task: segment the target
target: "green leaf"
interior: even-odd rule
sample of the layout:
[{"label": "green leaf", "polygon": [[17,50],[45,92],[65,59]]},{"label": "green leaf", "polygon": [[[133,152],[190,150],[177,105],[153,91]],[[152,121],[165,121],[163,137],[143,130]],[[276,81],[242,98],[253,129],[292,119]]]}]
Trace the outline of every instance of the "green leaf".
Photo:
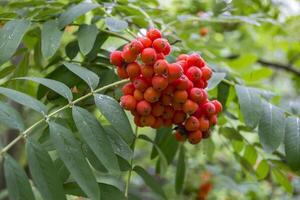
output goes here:
[{"label": "green leaf", "polygon": [[61,14],[58,20],[60,29],[64,28],[64,27],[72,22],[77,18],[82,15],[98,7],[99,6],[98,4],[88,3],[80,3],[70,8],[65,12]]},{"label": "green leaf", "polygon": [[117,19],[116,18],[108,17],[105,20],[105,22],[108,28],[112,31],[116,32],[120,32],[127,28],[128,27],[128,23],[126,21]]},{"label": "green leaf", "polygon": [[4,78],[8,76],[10,74],[15,70],[15,66],[11,65],[12,66],[8,66],[2,69],[1,68],[0,75],[0,79]]},{"label": "green leaf", "polygon": [[47,58],[52,57],[59,47],[60,45],[60,41],[63,34],[63,31],[60,31],[59,27],[58,29],[58,22],[55,20],[51,20],[44,23],[41,30],[41,50],[44,57]]},{"label": "green leaf", "polygon": [[222,82],[218,85],[218,89],[217,98],[223,106],[224,109],[223,110],[227,109],[226,108],[226,103],[229,96],[230,88],[230,86],[229,85]]},{"label": "green leaf", "polygon": [[33,109],[34,110],[43,114],[43,115],[47,114],[47,108],[44,104],[39,101],[28,95],[11,89],[0,87],[0,93],[11,99],[16,102]]},{"label": "green leaf", "polygon": [[226,74],[227,73],[213,73],[213,75],[209,81],[208,82],[207,91],[208,89],[208,91],[213,89],[225,78]]},{"label": "green leaf", "polygon": [[139,166],[135,166],[133,169],[144,181],[154,192],[158,194],[165,199],[166,199],[166,196],[162,188],[161,184],[156,181],[150,174],[141,167]]},{"label": "green leaf", "polygon": [[96,40],[97,34],[98,34],[98,30],[96,26],[94,25],[88,25],[84,24],[80,26],[78,32],[78,39],[79,47],[81,51],[84,55],[87,55],[92,49]]},{"label": "green leaf", "polygon": [[23,37],[23,36],[29,27],[30,26],[30,22],[26,20],[13,20],[6,23],[3,28],[0,29],[0,65],[1,65],[5,62],[10,59],[10,57],[14,54],[18,47]]},{"label": "green leaf", "polygon": [[5,124],[11,128],[14,128],[19,130],[22,131],[24,130],[24,124],[21,116],[14,108],[7,104],[0,102],[0,122],[4,124]]},{"label": "green leaf", "polygon": [[131,126],[127,117],[124,111],[116,100],[109,96],[100,94],[94,94],[94,97],[96,105],[101,112],[107,119],[111,124],[128,144],[131,144],[133,140],[134,136]]},{"label": "green leaf", "polygon": [[277,149],[277,148],[284,139],[285,119],[283,111],[270,103],[264,102],[262,108],[263,108],[261,112],[262,112],[261,118],[259,122],[258,131],[259,137],[264,149],[268,152],[272,152]]},{"label": "green leaf", "polygon": [[80,143],[76,140],[70,130],[61,125],[51,121],[49,124],[51,140],[55,146],[60,157],[75,180],[87,195],[89,197],[92,199],[100,199],[100,192],[94,175],[90,167],[86,161],[82,151]]},{"label": "green leaf", "polygon": [[99,78],[98,75],[84,67],[80,66],[79,65],[66,62],[63,62],[64,65],[71,71],[83,80],[88,84],[90,88],[94,89],[98,86],[99,82]]},{"label": "green leaf", "polygon": [[223,135],[228,139],[233,139],[237,140],[242,141],[243,138],[242,137],[239,132],[235,129],[231,127],[224,127],[224,126],[220,128],[219,131],[222,135]]},{"label": "green leaf", "polygon": [[239,85],[236,85],[235,87],[239,102],[241,110],[242,113],[245,121],[245,124],[251,128],[255,128],[257,125],[259,121],[261,114],[261,102],[258,94],[254,91],[247,87]]},{"label": "green leaf", "polygon": [[30,80],[41,84],[49,88],[57,93],[68,100],[69,102],[72,101],[73,97],[71,90],[64,84],[58,81],[50,79],[45,78],[31,77],[19,77],[15,79],[28,80]]},{"label": "green leaf", "polygon": [[27,177],[24,171],[20,166],[11,156],[7,155],[6,154],[4,161],[4,173],[7,186],[10,199],[13,200],[35,200],[31,186]]},{"label": "green leaf", "polygon": [[295,170],[296,170],[300,169],[300,160],[299,156],[300,154],[300,122],[299,118],[295,117],[288,117],[286,120],[285,135],[285,139],[284,144],[285,142],[285,148],[286,158],[289,165]]},{"label": "green leaf", "polygon": [[261,160],[259,164],[257,166],[255,171],[257,179],[260,180],[264,179],[268,174],[270,170],[270,167],[267,161],[265,160]]},{"label": "green leaf", "polygon": [[185,149],[183,145],[180,145],[180,148],[178,158],[177,166],[176,171],[175,188],[177,194],[180,194],[183,188],[183,186],[185,178],[185,167],[186,169],[185,162]]},{"label": "green leaf", "polygon": [[293,191],[293,187],[291,183],[288,179],[286,175],[282,173],[279,169],[275,168],[272,169],[272,174],[274,178],[277,183],[284,187],[284,188],[288,193],[292,193]]},{"label": "green leaf", "polygon": [[63,190],[62,183],[58,175],[53,162],[50,157],[47,151],[43,149],[41,145],[29,138],[27,144],[27,149],[28,161],[31,174],[35,184],[38,189],[43,197],[45,199],[49,200],[66,199]]},{"label": "green leaf", "polygon": [[94,153],[107,170],[114,172],[120,171],[119,168],[117,159],[115,155],[111,144],[108,138],[104,129],[99,123],[95,117],[86,110],[80,107],[73,106],[72,111],[74,120],[77,128],[82,137],[89,146]]},{"label": "green leaf", "polygon": [[116,154],[128,161],[132,158],[133,154],[133,153],[130,147],[120,136],[112,126],[108,125],[102,127],[104,128],[104,129],[107,134],[109,140],[112,145],[115,154]]},{"label": "green leaf", "polygon": [[65,52],[67,56],[68,57],[72,60],[73,59],[76,57],[79,51],[79,49],[78,42],[75,40],[67,44],[65,48]]},{"label": "green leaf", "polygon": [[248,145],[245,147],[245,151],[243,157],[251,166],[254,166],[256,163],[257,157],[257,153],[254,147],[250,145]]}]

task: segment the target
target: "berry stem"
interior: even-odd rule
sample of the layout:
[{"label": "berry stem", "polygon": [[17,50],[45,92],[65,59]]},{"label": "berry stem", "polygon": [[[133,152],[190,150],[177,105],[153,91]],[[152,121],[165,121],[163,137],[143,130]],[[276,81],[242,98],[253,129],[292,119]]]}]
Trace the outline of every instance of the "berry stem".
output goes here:
[{"label": "berry stem", "polygon": [[136,126],[135,131],[135,137],[132,145],[132,149],[133,153],[132,157],[130,161],[130,170],[129,170],[127,179],[126,184],[125,190],[124,194],[126,198],[128,198],[129,184],[130,184],[131,176],[133,168],[133,164],[134,156],[135,147],[138,135],[138,126]]},{"label": "berry stem", "polygon": [[127,80],[123,80],[115,82],[99,88],[79,98],[60,108],[51,113],[38,121],[31,126],[27,128],[27,129],[20,133],[20,135],[18,136],[12,141],[3,148],[0,152],[0,156],[1,156],[5,153],[20,140],[27,137],[31,130],[32,130],[39,125],[45,121],[50,119],[53,116],[70,107],[70,106],[75,104],[91,96],[95,93],[101,92],[109,88],[125,83],[129,81],[129,80],[125,79]]}]

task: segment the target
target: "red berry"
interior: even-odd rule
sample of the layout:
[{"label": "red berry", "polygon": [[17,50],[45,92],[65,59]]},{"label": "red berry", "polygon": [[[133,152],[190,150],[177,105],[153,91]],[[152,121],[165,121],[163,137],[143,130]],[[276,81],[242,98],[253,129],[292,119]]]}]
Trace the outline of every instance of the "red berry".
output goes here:
[{"label": "red berry", "polygon": [[202,132],[199,130],[191,132],[190,132],[188,136],[188,141],[192,144],[196,144],[200,142],[202,138]]},{"label": "red berry", "polygon": [[215,106],[216,112],[217,113],[223,112],[222,111],[222,105],[218,100],[214,100],[210,102]]},{"label": "red berry", "polygon": [[159,92],[152,87],[148,87],[145,92],[144,95],[144,99],[151,103],[157,102],[159,100],[160,96],[160,92]]},{"label": "red berry", "polygon": [[140,41],[142,43],[144,48],[147,48],[152,46],[152,41],[147,37],[141,37],[136,40]]},{"label": "red berry", "polygon": [[133,95],[135,88],[133,84],[131,83],[127,83],[122,87],[122,91],[124,95]]},{"label": "red berry", "polygon": [[155,50],[152,48],[146,48],[142,51],[141,56],[142,63],[143,62],[146,64],[150,64],[155,62],[157,58],[157,56]]},{"label": "red berry", "polygon": [[157,129],[161,127],[161,125],[162,127],[164,122],[162,118],[157,118],[156,117],[155,122],[151,127],[155,129]]},{"label": "red berry", "polygon": [[127,73],[125,68],[121,66],[118,66],[117,69],[117,73],[119,77],[119,78],[124,79],[128,78],[129,77]]},{"label": "red berry", "polygon": [[185,60],[182,60],[175,62],[180,65],[182,68],[185,74],[189,68],[189,67],[186,61]]},{"label": "red berry", "polygon": [[205,62],[202,57],[198,54],[197,53],[193,53],[187,58],[187,62],[189,66],[196,66],[200,68],[205,66]]},{"label": "red berry", "polygon": [[165,106],[163,116],[162,114],[163,119],[172,119],[175,112],[173,108],[170,106]]},{"label": "red berry", "polygon": [[171,51],[171,45],[168,43],[167,43],[163,52],[164,55],[169,55]]},{"label": "red berry", "polygon": [[184,90],[178,90],[174,92],[173,100],[178,103],[183,104],[187,101],[188,97],[188,93]]},{"label": "red berry", "polygon": [[192,116],[190,116],[185,122],[185,129],[188,131],[195,131],[199,129],[199,121],[196,117]]},{"label": "red berry", "polygon": [[141,117],[138,115],[134,115],[134,123],[137,125],[135,126],[142,127],[140,120]]},{"label": "red berry", "polygon": [[162,115],[164,112],[164,106],[159,102],[156,103],[152,105],[152,113],[151,113],[154,117],[158,117],[162,116]]},{"label": "red berry", "polygon": [[141,125],[144,126],[153,126],[155,123],[155,117],[151,116],[153,115],[150,115],[146,116],[141,116],[140,121]]},{"label": "red berry", "polygon": [[150,65],[142,65],[141,68],[141,73],[143,77],[148,78],[152,78],[153,74],[154,74],[154,70],[152,66]]},{"label": "red berry", "polygon": [[152,44],[153,48],[157,51],[156,52],[160,53],[165,51],[166,46],[169,45],[167,40],[162,38],[157,38],[159,39],[155,39]]},{"label": "red berry", "polygon": [[124,62],[129,63],[134,62],[137,58],[137,54],[131,52],[128,47],[127,47],[123,49],[122,54],[122,58],[126,61]]},{"label": "red berry", "polygon": [[198,88],[192,88],[189,93],[189,98],[193,101],[197,103],[201,103],[200,104],[206,100],[207,98],[207,94],[205,90]]},{"label": "red berry", "polygon": [[134,40],[129,44],[128,48],[133,54],[137,54],[141,53],[141,52],[144,48],[143,43],[138,40]]},{"label": "red berry", "polygon": [[210,116],[209,120],[210,124],[210,126],[216,125],[218,121],[217,115],[214,115]]},{"label": "red berry", "polygon": [[151,110],[152,108],[150,103],[144,100],[143,100],[139,102],[138,102],[136,106],[136,109],[139,115],[140,114],[142,116],[146,116],[151,114]]},{"label": "red berry", "polygon": [[134,87],[142,92],[143,92],[147,89],[148,85],[148,84],[145,79],[141,77],[138,77],[133,80]]},{"label": "red berry", "polygon": [[167,61],[163,59],[159,59],[161,60],[157,60],[154,65],[153,68],[154,68],[154,72],[159,75],[167,74],[168,70],[168,65],[169,65]]},{"label": "red berry", "polygon": [[157,29],[154,28],[150,29],[147,33],[147,37],[151,40],[153,41],[158,38],[161,38],[162,36],[161,32]]},{"label": "red berry", "polygon": [[197,82],[201,80],[202,75],[202,71],[198,68],[194,66],[191,67],[187,70],[186,75],[192,82]]},{"label": "red berry", "polygon": [[134,98],[138,101],[140,101],[144,99],[144,95],[143,94],[140,90],[136,89],[135,89],[133,94]]},{"label": "red berry", "polygon": [[199,106],[198,105],[198,104],[188,99],[183,105],[183,111],[186,113],[191,115],[191,114],[195,113]]},{"label": "red berry", "polygon": [[216,109],[213,103],[209,102],[205,103],[202,107],[202,108],[206,115],[211,116],[215,114],[216,113]]},{"label": "red berry", "polygon": [[212,71],[209,67],[206,66],[201,68],[202,74],[203,79],[205,80],[209,80],[211,77],[213,72]]},{"label": "red berry", "polygon": [[186,136],[180,133],[181,132],[177,130],[174,135],[176,140],[179,142],[184,142],[186,140]]},{"label": "red berry", "polygon": [[132,95],[126,95],[122,96],[120,100],[120,104],[124,109],[129,110],[134,110],[136,106],[136,102],[137,103],[135,99]]},{"label": "red berry", "polygon": [[187,90],[189,86],[189,78],[188,80],[187,76],[183,75],[178,79],[173,82],[173,83],[175,86],[177,90]]},{"label": "red berry", "polygon": [[165,59],[165,55],[162,53],[157,53],[157,60],[161,59]]},{"label": "red berry", "polygon": [[168,74],[169,82],[172,82],[177,79],[183,74],[183,70],[181,66],[179,64],[175,63],[171,64],[169,64],[168,69]]},{"label": "red berry", "polygon": [[190,56],[186,54],[180,54],[177,59],[177,61],[184,60],[188,60],[186,59]]},{"label": "red berry", "polygon": [[163,105],[167,106],[171,104],[172,102],[172,97],[168,95],[164,94],[161,96],[161,100],[159,101],[161,101]]},{"label": "red berry", "polygon": [[173,95],[175,88],[175,86],[170,84],[169,84],[167,88],[163,91],[163,93],[170,96]]},{"label": "red berry", "polygon": [[162,91],[167,88],[168,84],[168,80],[165,77],[161,76],[154,76],[152,79],[152,85],[154,89],[158,91]]},{"label": "red berry", "polygon": [[127,73],[129,77],[130,78],[132,79],[137,77],[139,76],[141,71],[140,68],[139,64],[135,62],[128,64],[126,68]]},{"label": "red berry", "polygon": [[203,116],[199,118],[199,129],[202,131],[208,131],[210,126],[210,121],[205,117]]},{"label": "red berry", "polygon": [[175,111],[173,118],[173,120],[172,120],[174,124],[180,124],[184,122],[186,118],[187,114],[182,111]]},{"label": "red berry", "polygon": [[110,63],[113,65],[117,66],[121,66],[123,61],[122,54],[122,52],[120,51],[113,51],[110,55]]}]

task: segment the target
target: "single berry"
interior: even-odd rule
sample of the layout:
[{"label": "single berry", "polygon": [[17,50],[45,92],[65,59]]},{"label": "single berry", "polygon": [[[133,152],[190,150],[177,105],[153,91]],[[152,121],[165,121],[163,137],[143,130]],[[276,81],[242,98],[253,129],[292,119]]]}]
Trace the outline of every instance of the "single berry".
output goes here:
[{"label": "single berry", "polygon": [[165,106],[163,116],[162,114],[163,119],[172,119],[175,112],[173,108],[170,106]]},{"label": "single berry", "polygon": [[184,90],[178,90],[174,92],[174,96],[173,99],[174,97],[174,102],[181,103],[179,104],[183,104],[187,101],[188,97],[188,93]]},{"label": "single berry", "polygon": [[180,65],[182,68],[184,73],[186,73],[190,66],[188,66],[187,62],[185,60],[182,60],[175,62]]},{"label": "single berry", "polygon": [[147,35],[148,38],[153,41],[158,38],[161,38],[162,36],[161,32],[157,29],[153,28],[149,30],[146,35]]},{"label": "single berry", "polygon": [[172,102],[172,97],[166,94],[163,94],[161,97],[160,101],[161,101],[164,106],[167,106],[171,104]]},{"label": "single berry", "polygon": [[172,82],[179,78],[183,73],[183,69],[182,68],[179,64],[175,63],[171,64],[169,64],[168,67],[168,74],[169,82]]},{"label": "single berry", "polygon": [[172,120],[174,124],[180,124],[184,122],[186,118],[187,114],[182,111],[175,111],[174,115]]},{"label": "single berry", "polygon": [[169,44],[167,40],[162,38],[158,38],[154,40],[152,44],[152,45],[156,52],[160,53],[165,51],[165,50]]},{"label": "single berry", "polygon": [[141,116],[140,121],[141,125],[144,126],[153,126],[155,123],[155,117],[151,116],[153,115],[150,115],[146,116]]},{"label": "single berry", "polygon": [[137,58],[138,55],[134,53],[131,52],[128,47],[126,48],[124,48],[122,52],[122,57],[125,61],[126,63],[130,63],[134,62]]},{"label": "single berry", "polygon": [[193,101],[200,104],[206,100],[208,96],[207,97],[207,92],[205,90],[198,88],[192,88],[189,93],[189,98]]},{"label": "single berry", "polygon": [[144,48],[147,48],[152,46],[152,41],[147,37],[138,37],[140,38],[136,39],[142,43]]},{"label": "single berry", "polygon": [[152,87],[148,87],[144,93],[144,99],[149,102],[152,103],[159,101],[160,97],[160,95],[161,95],[159,91],[156,90]]},{"label": "single berry", "polygon": [[172,106],[175,111],[179,111],[183,110],[183,104],[181,103],[175,102],[173,98],[172,105]]},{"label": "single berry", "polygon": [[151,128],[158,129],[163,126],[164,120],[163,119],[158,117],[158,118],[155,119],[155,123],[151,126]]},{"label": "single berry", "polygon": [[210,127],[210,123],[208,119],[205,117],[203,116],[199,118],[199,128],[202,132],[207,131],[208,131]]},{"label": "single berry", "polygon": [[113,51],[110,55],[110,63],[113,65],[117,66],[121,66],[123,61],[122,54],[122,52],[120,51]]},{"label": "single berry", "polygon": [[161,60],[157,60],[154,65],[153,68],[154,68],[154,72],[158,75],[160,75],[167,74],[168,72],[168,65],[169,65],[167,61],[163,59],[159,59]]},{"label": "single berry", "polygon": [[216,114],[216,109],[213,103],[209,102],[208,102],[204,104],[203,103],[202,108],[207,116],[211,116],[215,114]]},{"label": "single berry", "polygon": [[209,80],[211,77],[213,72],[212,71],[209,67],[206,66],[201,68],[202,74],[202,78],[205,80]]},{"label": "single berry", "polygon": [[136,106],[136,109],[139,115],[144,116],[150,115],[151,113],[152,108],[150,103],[144,100],[143,100],[139,102],[138,102]]},{"label": "single berry", "polygon": [[186,61],[188,59],[189,55],[185,54],[181,54],[177,57],[177,61],[181,61],[182,60]]},{"label": "single berry", "polygon": [[202,137],[202,132],[199,130],[191,132],[190,132],[188,136],[188,141],[192,144],[197,144],[201,141]]},{"label": "single berry", "polygon": [[152,78],[153,74],[154,74],[154,70],[152,66],[150,65],[142,65],[141,68],[141,73],[143,77],[148,78]]},{"label": "single berry", "polygon": [[143,92],[148,88],[148,84],[144,78],[142,77],[138,77],[133,80],[134,87],[142,92]]},{"label": "single berry", "polygon": [[176,140],[179,142],[184,142],[186,140],[186,136],[182,134],[181,134],[179,130],[177,130],[174,135]]},{"label": "single berry", "polygon": [[168,80],[165,77],[161,76],[154,76],[152,79],[152,85],[154,89],[158,91],[162,91],[167,88],[168,84]]},{"label": "single berry", "polygon": [[185,129],[188,131],[195,131],[199,129],[199,121],[196,117],[192,116],[190,116],[190,117],[186,119],[185,124]]},{"label": "single berry", "polygon": [[124,109],[129,110],[134,110],[136,107],[137,102],[133,96],[131,95],[125,95],[123,96],[122,96],[120,100],[120,104]]},{"label": "single berry", "polygon": [[170,96],[173,95],[175,88],[175,86],[170,84],[169,84],[167,88],[163,91],[163,93]]},{"label": "single berry", "polygon": [[201,80],[202,75],[202,71],[198,68],[194,66],[191,67],[187,70],[186,75],[192,82],[197,82]]},{"label": "single berry", "polygon": [[150,64],[155,62],[157,58],[157,56],[155,50],[152,48],[146,48],[142,51],[141,56],[142,63],[143,62],[146,64]]},{"label": "single berry", "polygon": [[211,135],[211,131],[204,131],[206,132],[202,132],[202,138],[205,139],[210,137]]},{"label": "single berry", "polygon": [[155,117],[159,117],[163,115],[164,111],[164,106],[159,102],[155,103],[152,105],[152,112],[151,114]]},{"label": "single berry", "polygon": [[128,64],[126,68],[127,73],[129,77],[130,78],[132,79],[137,77],[139,76],[141,72],[139,64],[135,62]]},{"label": "single berry", "polygon": [[205,66],[205,62],[202,57],[198,54],[197,53],[193,53],[187,58],[187,62],[189,66],[196,66],[200,68]]},{"label": "single berry", "polygon": [[195,113],[199,106],[198,105],[198,104],[188,99],[183,105],[183,111],[188,114],[190,115],[194,113]]},{"label": "single berry", "polygon": [[137,125],[135,126],[142,127],[140,119],[141,117],[138,115],[134,115],[134,123]]},{"label": "single berry", "polygon": [[171,51],[171,45],[168,43],[167,43],[163,52],[164,55],[169,55]]},{"label": "single berry", "polygon": [[210,126],[216,125],[218,121],[217,115],[214,115],[210,116],[209,120],[210,124]]},{"label": "single berry", "polygon": [[144,47],[141,41],[137,40],[133,40],[129,45],[128,48],[133,54],[137,54],[141,53],[141,52],[144,48]]},{"label": "single berry", "polygon": [[173,86],[174,84],[176,88],[178,90],[187,90],[189,85],[189,78],[188,80],[187,76],[183,75],[181,77],[173,82]]},{"label": "single berry", "polygon": [[157,60],[164,59],[165,59],[165,55],[162,53],[157,53]]},{"label": "single berry", "polygon": [[118,66],[116,72],[117,70],[117,74],[120,79],[125,79],[129,77],[125,68],[121,66]]},{"label": "single berry", "polygon": [[124,95],[133,95],[135,88],[133,84],[131,83],[127,83],[122,87],[122,91]]},{"label": "single berry", "polygon": [[215,106],[216,112],[217,113],[223,112],[222,111],[222,105],[218,100],[214,100],[210,102]]},{"label": "single berry", "polygon": [[208,33],[208,29],[205,27],[201,27],[199,30],[199,32],[200,36],[205,37]]},{"label": "single berry", "polygon": [[172,119],[164,119],[164,121],[163,126],[166,127],[171,127],[172,125]]},{"label": "single berry", "polygon": [[135,89],[133,94],[134,98],[138,101],[140,101],[144,99],[144,95],[140,90],[136,89]]}]

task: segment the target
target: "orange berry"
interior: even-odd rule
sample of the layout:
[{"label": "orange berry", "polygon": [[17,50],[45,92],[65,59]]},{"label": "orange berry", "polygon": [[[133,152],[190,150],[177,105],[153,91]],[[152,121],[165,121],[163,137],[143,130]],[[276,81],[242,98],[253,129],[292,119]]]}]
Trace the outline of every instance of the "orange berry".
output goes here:
[{"label": "orange berry", "polygon": [[201,68],[202,74],[203,79],[205,80],[209,80],[211,77],[213,72],[212,71],[209,67],[205,66]]},{"label": "orange berry", "polygon": [[176,124],[180,124],[184,122],[186,118],[187,114],[182,111],[175,111],[173,118],[173,123]]},{"label": "orange berry", "polygon": [[159,59],[161,60],[157,60],[154,65],[153,68],[154,68],[154,72],[158,75],[160,75],[167,74],[168,72],[168,65],[169,65],[167,61],[163,59]]},{"label": "orange berry", "polygon": [[135,62],[128,64],[126,68],[127,73],[130,78],[135,78],[139,76],[141,71],[140,68],[139,64]]},{"label": "orange berry", "polygon": [[161,38],[162,36],[161,32],[157,29],[153,28],[149,30],[146,35],[147,35],[148,38],[153,41],[158,38]]},{"label": "orange berry", "polygon": [[144,100],[143,100],[139,102],[138,102],[136,106],[136,109],[138,113],[139,114],[143,116],[146,116],[151,114],[151,109],[152,111],[151,105],[150,103]]},{"label": "orange berry", "polygon": [[199,129],[204,132],[204,131],[208,131],[210,127],[210,123],[208,119],[205,117],[203,116],[198,119],[199,121]]},{"label": "orange berry", "polygon": [[164,94],[161,96],[161,101],[164,106],[167,106],[171,104],[172,102],[172,97],[168,95]]},{"label": "orange berry", "polygon": [[110,55],[110,63],[113,65],[117,66],[121,66],[123,61],[122,54],[122,52],[120,51],[113,51]]},{"label": "orange berry", "polygon": [[137,125],[135,126],[142,127],[140,119],[142,118],[138,115],[134,115],[134,123]]},{"label": "orange berry", "polygon": [[158,117],[162,115],[163,115],[164,111],[164,106],[159,102],[158,102],[152,105],[152,113],[151,113],[154,117]]},{"label": "orange berry", "polygon": [[144,95],[143,94],[140,90],[136,89],[135,89],[133,94],[134,98],[138,101],[140,101],[144,99]]},{"label": "orange berry", "polygon": [[203,37],[205,37],[208,33],[208,29],[205,27],[201,27],[199,30],[199,34]]},{"label": "orange berry", "polygon": [[188,136],[188,141],[192,144],[196,144],[200,142],[202,138],[202,132],[199,130],[191,132],[190,132]]},{"label": "orange berry", "polygon": [[175,102],[173,98],[172,107],[173,105],[174,110],[179,111],[183,109],[182,106],[183,108],[183,104],[181,103]]},{"label": "orange berry", "polygon": [[124,95],[133,95],[135,89],[133,84],[131,83],[127,83],[122,87],[122,91]]},{"label": "orange berry", "polygon": [[121,66],[118,66],[117,69],[117,74],[120,79],[125,79],[129,77],[127,73],[125,68]]},{"label": "orange berry", "polygon": [[170,106],[165,106],[163,116],[162,114],[163,119],[172,119],[175,112],[173,108]]},{"label": "orange berry", "polygon": [[154,70],[152,66],[148,65],[142,65],[141,68],[141,73],[143,77],[148,78],[152,78],[153,74],[154,74]]},{"label": "orange berry", "polygon": [[141,55],[141,59],[143,63],[148,64],[154,63],[156,61],[157,57],[155,50],[152,48],[146,48],[142,51]]},{"label": "orange berry", "polygon": [[155,123],[155,117],[151,116],[153,115],[150,115],[146,116],[141,116],[140,121],[141,125],[144,126],[153,126]]},{"label": "orange berry", "polygon": [[185,129],[188,131],[195,131],[199,129],[199,121],[196,117],[192,116],[190,116],[185,122]]},{"label": "orange berry", "polygon": [[129,110],[134,110],[136,107],[137,102],[133,96],[131,95],[125,95],[123,96],[122,96],[120,100],[120,104],[124,109]]},{"label": "orange berry", "polygon": [[163,126],[167,127],[171,127],[172,125],[172,119],[164,119],[164,121]]},{"label": "orange berry", "polygon": [[147,48],[152,46],[152,42],[149,38],[145,37],[138,37],[140,38],[136,39],[142,43],[144,48]]},{"label": "orange berry", "polygon": [[144,99],[151,103],[157,102],[159,100],[160,96],[160,92],[156,90],[152,87],[148,87],[144,93]]},{"label": "orange berry", "polygon": [[158,91],[162,91],[167,88],[168,84],[168,80],[165,77],[161,76],[154,76],[152,79],[152,85],[154,89]]},{"label": "orange berry", "polygon": [[159,118],[156,118],[155,122],[151,127],[155,129],[157,129],[161,127],[161,125],[162,127],[164,122],[163,119],[158,117]]},{"label": "orange berry", "polygon": [[165,94],[171,96],[173,95],[175,88],[175,86],[170,84],[169,84],[165,90],[162,92]]},{"label": "orange berry", "polygon": [[174,96],[173,99],[174,97],[174,102],[176,102],[182,104],[186,102],[188,98],[188,93],[184,90],[178,90],[174,92]]},{"label": "orange berry", "polygon": [[183,111],[188,114],[190,115],[194,113],[195,113],[199,106],[198,105],[198,104],[188,99],[183,105]]}]

